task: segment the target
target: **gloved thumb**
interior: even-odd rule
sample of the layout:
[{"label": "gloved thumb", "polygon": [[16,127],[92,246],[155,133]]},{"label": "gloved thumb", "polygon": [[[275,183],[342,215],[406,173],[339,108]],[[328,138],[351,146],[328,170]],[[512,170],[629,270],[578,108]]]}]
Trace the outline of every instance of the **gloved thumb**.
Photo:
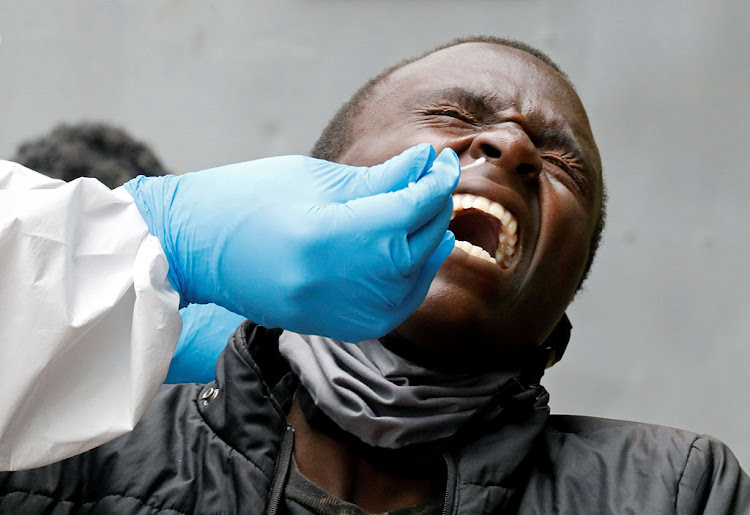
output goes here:
[{"label": "gloved thumb", "polygon": [[345,202],[359,198],[401,190],[413,182],[417,182],[431,167],[435,159],[435,151],[432,145],[424,143],[409,148],[400,154],[381,164],[370,167],[354,167],[332,163],[319,167],[315,172],[317,185],[321,190],[326,192],[327,199],[332,202]]}]

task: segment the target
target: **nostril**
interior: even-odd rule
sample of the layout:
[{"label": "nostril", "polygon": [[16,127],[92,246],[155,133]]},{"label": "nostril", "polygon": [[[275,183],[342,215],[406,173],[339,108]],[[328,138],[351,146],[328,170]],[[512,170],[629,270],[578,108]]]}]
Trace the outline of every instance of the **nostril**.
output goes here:
[{"label": "nostril", "polygon": [[481,150],[487,158],[492,158],[496,159],[501,157],[501,153],[500,149],[496,148],[496,147],[489,144],[483,143],[481,146]]},{"label": "nostril", "polygon": [[532,164],[528,163],[520,163],[516,168],[518,175],[533,175],[537,173],[537,167]]}]

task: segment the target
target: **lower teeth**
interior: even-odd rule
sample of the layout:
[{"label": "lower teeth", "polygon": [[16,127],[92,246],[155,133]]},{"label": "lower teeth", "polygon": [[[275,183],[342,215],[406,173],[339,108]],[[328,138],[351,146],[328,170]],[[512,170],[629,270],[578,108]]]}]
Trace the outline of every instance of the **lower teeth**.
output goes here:
[{"label": "lower teeth", "polygon": [[466,241],[456,240],[455,246],[470,255],[484,259],[492,263],[499,264],[505,268],[509,268],[511,263],[511,257],[515,250],[513,247],[504,247],[498,250],[494,258],[485,250]]}]

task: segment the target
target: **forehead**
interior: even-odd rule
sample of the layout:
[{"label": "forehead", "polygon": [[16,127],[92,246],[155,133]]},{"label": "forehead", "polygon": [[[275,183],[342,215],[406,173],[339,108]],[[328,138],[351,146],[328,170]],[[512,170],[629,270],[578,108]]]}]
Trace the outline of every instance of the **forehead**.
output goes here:
[{"label": "forehead", "polygon": [[539,59],[526,52],[513,48],[491,43],[463,43],[434,52],[393,72],[381,85],[381,90],[408,90],[419,92],[455,87],[463,87],[491,97],[498,97],[520,109],[543,104],[570,117],[585,116],[585,111],[577,95],[563,75]]}]

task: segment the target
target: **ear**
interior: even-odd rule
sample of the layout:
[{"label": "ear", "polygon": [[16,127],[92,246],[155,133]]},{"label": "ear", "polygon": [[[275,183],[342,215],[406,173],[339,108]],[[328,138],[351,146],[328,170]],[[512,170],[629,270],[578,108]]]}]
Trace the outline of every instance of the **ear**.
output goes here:
[{"label": "ear", "polygon": [[561,360],[569,342],[571,334],[572,325],[566,313],[563,316],[550,334],[540,347],[542,354],[546,356],[545,368],[550,368],[556,363]]}]

